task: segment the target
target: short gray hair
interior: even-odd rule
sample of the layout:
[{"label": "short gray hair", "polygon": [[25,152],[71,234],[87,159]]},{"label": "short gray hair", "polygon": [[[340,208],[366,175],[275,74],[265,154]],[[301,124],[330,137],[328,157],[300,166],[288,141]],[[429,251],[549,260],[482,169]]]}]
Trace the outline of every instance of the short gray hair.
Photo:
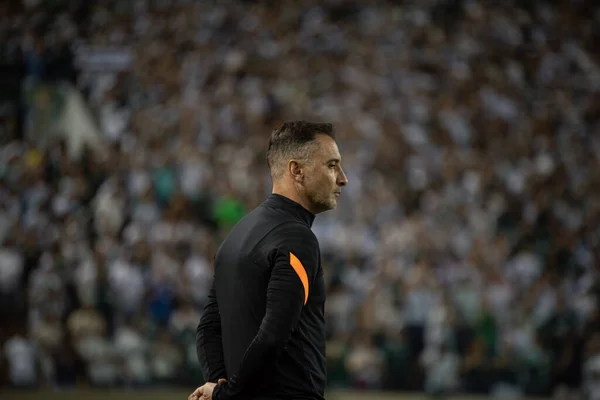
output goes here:
[{"label": "short gray hair", "polygon": [[267,161],[273,181],[279,179],[283,173],[288,162],[292,159],[310,161],[311,157],[314,152],[315,139],[317,134],[323,134],[334,138],[333,125],[330,123],[316,123],[305,121],[288,121],[283,124],[272,132],[269,141],[267,152]]}]

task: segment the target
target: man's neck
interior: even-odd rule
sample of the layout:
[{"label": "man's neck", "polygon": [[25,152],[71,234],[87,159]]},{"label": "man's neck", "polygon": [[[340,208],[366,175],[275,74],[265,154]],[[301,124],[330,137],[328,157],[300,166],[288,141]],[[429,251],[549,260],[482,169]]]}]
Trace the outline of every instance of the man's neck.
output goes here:
[{"label": "man's neck", "polygon": [[313,209],[312,211],[307,201],[303,199],[297,191],[292,188],[288,188],[276,186],[273,186],[272,193],[278,195],[283,196],[299,204],[303,207],[310,212],[314,214]]}]

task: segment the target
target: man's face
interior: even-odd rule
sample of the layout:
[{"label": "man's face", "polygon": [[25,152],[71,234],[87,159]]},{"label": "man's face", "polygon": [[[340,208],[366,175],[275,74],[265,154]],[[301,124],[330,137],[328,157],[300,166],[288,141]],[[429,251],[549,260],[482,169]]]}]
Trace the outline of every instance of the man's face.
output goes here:
[{"label": "man's face", "polygon": [[304,187],[307,197],[311,204],[311,210],[314,214],[336,208],[337,203],[337,198],[341,192],[341,187],[347,185],[347,178],[344,173],[341,166],[341,158],[337,144],[332,138],[326,135],[318,134],[315,140],[316,144],[312,159],[306,167],[304,179]]}]

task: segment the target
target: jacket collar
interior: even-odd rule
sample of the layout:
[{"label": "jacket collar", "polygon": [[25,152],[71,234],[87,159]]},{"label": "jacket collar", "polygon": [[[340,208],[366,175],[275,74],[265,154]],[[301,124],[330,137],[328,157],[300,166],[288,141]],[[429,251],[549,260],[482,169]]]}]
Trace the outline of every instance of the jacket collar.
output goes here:
[{"label": "jacket collar", "polygon": [[284,196],[278,194],[272,193],[267,198],[264,203],[266,205],[274,208],[283,210],[289,213],[302,222],[306,224],[309,228],[312,227],[315,217],[315,215],[310,212],[298,203]]}]

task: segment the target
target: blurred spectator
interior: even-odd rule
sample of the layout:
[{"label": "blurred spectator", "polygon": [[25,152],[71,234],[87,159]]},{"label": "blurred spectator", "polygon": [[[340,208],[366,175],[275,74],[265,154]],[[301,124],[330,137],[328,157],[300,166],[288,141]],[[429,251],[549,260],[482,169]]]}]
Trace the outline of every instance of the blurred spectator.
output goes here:
[{"label": "blurred spectator", "polygon": [[150,383],[152,375],[148,364],[149,348],[149,344],[143,334],[133,321],[129,319],[125,319],[118,324],[114,334],[115,349],[121,360],[123,379],[126,385],[140,386],[145,385]]},{"label": "blurred spectator", "polygon": [[368,333],[365,332],[356,334],[352,344],[352,348],[346,359],[346,367],[349,373],[351,383],[355,388],[366,389],[377,389],[381,388],[383,373],[384,361],[382,353],[374,344]]},{"label": "blurred spectator", "polygon": [[38,377],[38,355],[35,345],[28,339],[21,335],[17,334],[8,339],[3,346],[4,359],[8,361],[10,383],[14,386],[20,388],[33,388],[36,386]]},{"label": "blurred spectator", "polygon": [[184,365],[184,358],[181,350],[177,345],[172,336],[166,331],[160,331],[151,345],[150,362],[153,376],[157,383],[168,384],[177,384],[177,379],[181,370]]}]

